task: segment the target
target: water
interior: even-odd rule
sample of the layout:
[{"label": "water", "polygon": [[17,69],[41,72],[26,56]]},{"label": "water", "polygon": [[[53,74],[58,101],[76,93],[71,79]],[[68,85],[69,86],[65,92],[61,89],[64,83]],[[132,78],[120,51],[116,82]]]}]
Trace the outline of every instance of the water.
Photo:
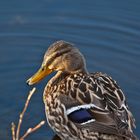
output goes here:
[{"label": "water", "polygon": [[[0,140],[7,140],[11,139],[10,123],[13,121],[17,122],[19,113],[23,107],[28,92],[31,88],[26,85],[25,82],[40,66],[44,53],[49,45],[55,41],[62,39],[74,43],[81,51],[85,55],[89,71],[99,71],[106,72],[119,82],[126,96],[130,107],[136,119],[137,128],[135,132],[140,138],[140,122],[139,118],[140,114],[140,93],[139,95],[140,87],[140,45],[140,1],[138,0],[130,1],[132,0],[119,0],[115,1],[107,0],[89,0],[85,1],[80,0],[74,1],[56,0],[35,0],[25,1],[14,0],[10,1],[6,0],[4,1],[0,1],[0,80]],[[48,80],[48,78],[37,85],[37,91],[34,95],[25,116],[21,132],[21,136],[26,129],[33,126],[43,119],[45,119],[44,110],[44,105],[42,101],[42,94],[44,87]],[[40,138],[43,140],[51,140],[54,134],[47,124],[26,139],[37,140]]]}]

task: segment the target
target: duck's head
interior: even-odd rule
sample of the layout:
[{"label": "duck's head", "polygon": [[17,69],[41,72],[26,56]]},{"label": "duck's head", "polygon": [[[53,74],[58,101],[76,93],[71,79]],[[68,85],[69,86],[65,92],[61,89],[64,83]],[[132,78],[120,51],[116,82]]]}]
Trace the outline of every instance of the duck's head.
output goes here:
[{"label": "duck's head", "polygon": [[67,42],[63,41],[58,41],[54,43],[49,47],[44,56],[44,59],[42,63],[41,67],[37,72],[37,73],[32,76],[27,82],[30,85],[32,85],[38,82],[44,78],[46,76],[55,71],[59,71],[71,74],[80,73],[80,72],[84,73],[88,72],[86,70],[86,66],[84,57],[83,56],[77,48],[76,48],[71,44]]}]

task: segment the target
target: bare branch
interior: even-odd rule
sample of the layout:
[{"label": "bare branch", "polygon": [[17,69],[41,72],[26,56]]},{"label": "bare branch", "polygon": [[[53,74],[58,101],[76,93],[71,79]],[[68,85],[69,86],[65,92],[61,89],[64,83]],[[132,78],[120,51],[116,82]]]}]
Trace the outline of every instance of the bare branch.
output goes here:
[{"label": "bare branch", "polygon": [[15,133],[15,127],[16,127],[13,121],[11,124],[12,137],[12,140],[16,140]]},{"label": "bare branch", "polygon": [[38,129],[43,125],[45,124],[45,121],[42,121],[34,127],[33,128],[29,128],[26,132],[20,139],[20,140],[24,140],[28,135],[32,133]]},{"label": "bare branch", "polygon": [[45,124],[45,121],[42,121],[34,127],[33,128],[29,128],[24,135],[20,138],[20,132],[21,126],[23,119],[25,113],[29,104],[30,100],[36,89],[37,88],[33,88],[29,93],[29,94],[25,103],[25,104],[24,108],[19,117],[19,119],[17,128],[16,130],[16,126],[13,121],[11,125],[12,136],[12,140],[24,140],[28,135],[32,133],[38,129],[43,125]]},{"label": "bare branch", "polygon": [[17,128],[16,135],[16,140],[19,140],[20,130],[23,118],[24,115],[26,111],[30,100],[36,89],[37,88],[33,88],[29,93],[29,94],[26,101],[24,108],[21,114],[20,115],[20,116]]}]

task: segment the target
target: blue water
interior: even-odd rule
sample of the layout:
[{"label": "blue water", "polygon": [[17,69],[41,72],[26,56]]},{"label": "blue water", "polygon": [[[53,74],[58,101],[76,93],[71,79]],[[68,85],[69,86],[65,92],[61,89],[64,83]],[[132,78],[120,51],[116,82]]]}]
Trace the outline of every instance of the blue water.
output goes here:
[{"label": "blue water", "polygon": [[[50,44],[57,40],[62,39],[74,43],[81,51],[85,56],[88,68],[90,72],[99,71],[106,72],[116,80],[122,88],[127,98],[127,101],[136,119],[137,128],[134,132],[140,137],[140,92],[140,0],[119,0],[115,1],[111,0],[78,0],[74,1],[58,0],[26,0],[22,1],[16,0],[1,0],[0,3],[0,140],[7,140],[11,139],[11,132],[10,127],[12,121],[17,122],[19,114],[23,107],[29,90],[32,87],[28,87],[25,82],[40,66],[44,53]],[[42,95],[44,87],[50,77],[37,85],[37,92],[33,95],[32,100],[25,115],[21,131],[21,136],[26,129],[33,126],[43,119],[45,119],[44,106],[42,99]],[[51,140],[54,134],[47,124],[26,139],[30,140]]]}]

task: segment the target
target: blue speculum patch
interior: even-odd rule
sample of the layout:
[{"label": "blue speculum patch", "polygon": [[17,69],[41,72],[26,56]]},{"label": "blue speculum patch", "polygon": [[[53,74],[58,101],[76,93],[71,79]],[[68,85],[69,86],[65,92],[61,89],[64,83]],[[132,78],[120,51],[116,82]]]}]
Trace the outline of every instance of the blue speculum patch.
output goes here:
[{"label": "blue speculum patch", "polygon": [[88,121],[92,119],[93,119],[93,118],[90,114],[87,109],[79,109],[81,110],[77,110],[69,114],[68,116],[70,120],[76,123],[83,123]]}]

